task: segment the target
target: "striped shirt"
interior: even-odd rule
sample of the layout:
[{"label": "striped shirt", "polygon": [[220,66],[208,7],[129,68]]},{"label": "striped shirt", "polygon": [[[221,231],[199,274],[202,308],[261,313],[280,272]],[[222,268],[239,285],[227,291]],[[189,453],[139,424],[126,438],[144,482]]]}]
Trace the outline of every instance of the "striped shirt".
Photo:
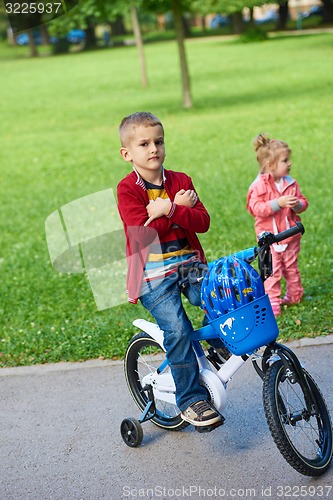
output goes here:
[{"label": "striped shirt", "polygon": [[[144,270],[143,280],[144,282],[141,291],[141,295],[148,291],[146,284],[151,281],[161,279],[173,272],[177,271],[179,265],[193,261],[198,260],[197,256],[189,244],[184,232],[182,228],[174,224],[168,234],[160,238],[159,244],[151,244],[148,258]],[[163,199],[169,199],[163,184],[158,186],[145,181],[146,188],[149,201],[151,203],[159,197]]]}]

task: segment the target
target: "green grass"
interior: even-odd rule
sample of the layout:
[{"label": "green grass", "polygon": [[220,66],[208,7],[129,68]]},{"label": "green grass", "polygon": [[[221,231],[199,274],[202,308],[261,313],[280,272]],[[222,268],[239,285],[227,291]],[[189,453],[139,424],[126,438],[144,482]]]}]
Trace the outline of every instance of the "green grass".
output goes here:
[{"label": "green grass", "polygon": [[[65,204],[78,198],[116,185],[128,171],[128,165],[120,159],[117,128],[122,117],[136,110],[150,110],[159,116],[165,124],[167,152],[166,167],[185,171],[191,175],[202,199],[211,215],[211,230],[200,238],[210,260],[220,256],[255,244],[253,221],[244,208],[247,188],[258,172],[251,139],[261,131],[266,131],[288,142],[292,149],[293,173],[311,204],[302,219],[306,229],[299,261],[306,295],[301,305],[286,310],[278,321],[283,339],[332,333],[332,239],[331,202],[332,88],[333,35],[319,34],[314,36],[278,37],[261,43],[245,44],[217,39],[188,41],[186,45],[192,82],[193,109],[185,111],[181,108],[181,92],[177,50],[174,42],[152,43],[145,47],[150,85],[145,91],[140,85],[139,66],[135,46],[62,56],[28,59],[2,46],[0,51],[1,115],[1,217],[0,221],[1,241],[0,365],[7,366],[66,360],[81,360],[97,357],[121,357],[134,329],[130,322],[137,317],[149,317],[142,307],[126,304],[102,311],[97,310],[87,278],[83,275],[60,274],[54,271],[49,260],[44,227],[47,216]],[[188,308],[196,325],[201,317],[199,309]]]}]

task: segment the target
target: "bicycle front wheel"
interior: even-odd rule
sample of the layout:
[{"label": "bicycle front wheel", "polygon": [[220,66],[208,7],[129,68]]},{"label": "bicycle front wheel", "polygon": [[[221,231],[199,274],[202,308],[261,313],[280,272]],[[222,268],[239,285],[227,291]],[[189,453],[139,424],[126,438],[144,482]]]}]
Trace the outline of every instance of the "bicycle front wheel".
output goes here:
[{"label": "bicycle front wheel", "polygon": [[326,472],[331,462],[333,449],[332,444],[332,428],[330,416],[324,399],[318,387],[311,376],[303,369],[304,374],[315,398],[317,408],[315,414],[309,412],[305,400],[306,396],[305,391],[298,381],[294,382],[290,379],[282,362],[278,361],[272,364],[267,371],[263,383],[263,401],[266,418],[273,438],[279,450],[288,463],[301,474],[311,476],[318,476]]},{"label": "bicycle front wheel", "polygon": [[[159,344],[151,337],[147,333],[142,332],[133,337],[128,346],[125,357],[124,367],[126,380],[132,396],[139,408],[143,411],[148,403],[148,397],[142,386],[142,381],[145,376],[156,371],[162,364],[165,359],[165,353]],[[180,411],[177,405],[157,399],[155,398],[156,415],[151,419],[157,426],[172,430],[180,430],[190,425],[182,419],[180,415]],[[165,373],[171,371],[167,365],[161,373]]]}]

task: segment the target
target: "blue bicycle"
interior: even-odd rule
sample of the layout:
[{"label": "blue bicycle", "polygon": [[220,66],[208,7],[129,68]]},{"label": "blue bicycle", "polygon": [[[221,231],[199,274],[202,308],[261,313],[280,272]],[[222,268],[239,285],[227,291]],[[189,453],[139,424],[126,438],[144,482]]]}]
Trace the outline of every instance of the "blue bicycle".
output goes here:
[{"label": "blue bicycle", "polygon": [[[227,387],[230,379],[249,358],[263,382],[263,403],[266,419],[272,436],[279,450],[288,463],[301,474],[318,477],[329,468],[333,453],[331,417],[320,390],[311,376],[303,367],[293,351],[276,341],[279,331],[268,297],[264,292],[263,282],[272,272],[270,246],[298,233],[304,233],[304,228],[300,222],[296,226],[276,235],[264,233],[260,236],[257,246],[218,260],[208,265],[198,264],[187,268],[179,285],[184,288],[190,283],[201,281],[203,308],[210,323],[193,332],[192,344],[198,360],[201,384],[206,388],[212,403],[218,412],[222,413],[227,403]],[[133,324],[142,331],[131,339],[126,352],[124,364],[126,380],[131,394],[142,413],[139,419],[127,418],[121,422],[121,436],[129,447],[139,447],[143,438],[142,423],[148,420],[165,429],[178,431],[190,425],[181,418],[179,409],[176,404],[174,383],[163,346],[163,333],[156,324],[138,318]],[[197,427],[198,432],[209,432],[223,423],[223,418],[217,424],[206,427]],[[259,273],[249,264],[258,258]],[[215,344],[217,340],[221,347],[206,347]]]}]

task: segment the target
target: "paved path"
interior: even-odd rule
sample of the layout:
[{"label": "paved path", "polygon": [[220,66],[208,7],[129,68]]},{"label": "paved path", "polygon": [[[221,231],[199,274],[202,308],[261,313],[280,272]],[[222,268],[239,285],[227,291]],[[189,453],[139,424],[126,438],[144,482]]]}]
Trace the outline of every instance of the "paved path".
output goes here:
[{"label": "paved path", "polygon": [[[142,446],[136,449],[128,448],[121,439],[119,428],[122,419],[131,416],[139,417],[139,413],[127,390],[121,362],[90,361],[85,363],[65,363],[0,370],[0,388],[1,392],[0,427],[1,456],[0,465],[0,500],[33,499],[76,500],[154,498],[170,499],[183,498],[286,498],[291,497],[314,498],[333,498],[333,466],[326,475],[318,479],[304,477],[292,469],[284,460],[273,443],[264,416],[261,398],[261,381],[248,361],[229,384],[229,400],[225,412],[226,424],[211,433],[202,435],[189,428],[181,432],[163,431],[149,422],[143,425],[144,437]],[[316,341],[312,340],[310,346],[293,348],[317,381],[333,415],[332,370],[332,336]]]}]

